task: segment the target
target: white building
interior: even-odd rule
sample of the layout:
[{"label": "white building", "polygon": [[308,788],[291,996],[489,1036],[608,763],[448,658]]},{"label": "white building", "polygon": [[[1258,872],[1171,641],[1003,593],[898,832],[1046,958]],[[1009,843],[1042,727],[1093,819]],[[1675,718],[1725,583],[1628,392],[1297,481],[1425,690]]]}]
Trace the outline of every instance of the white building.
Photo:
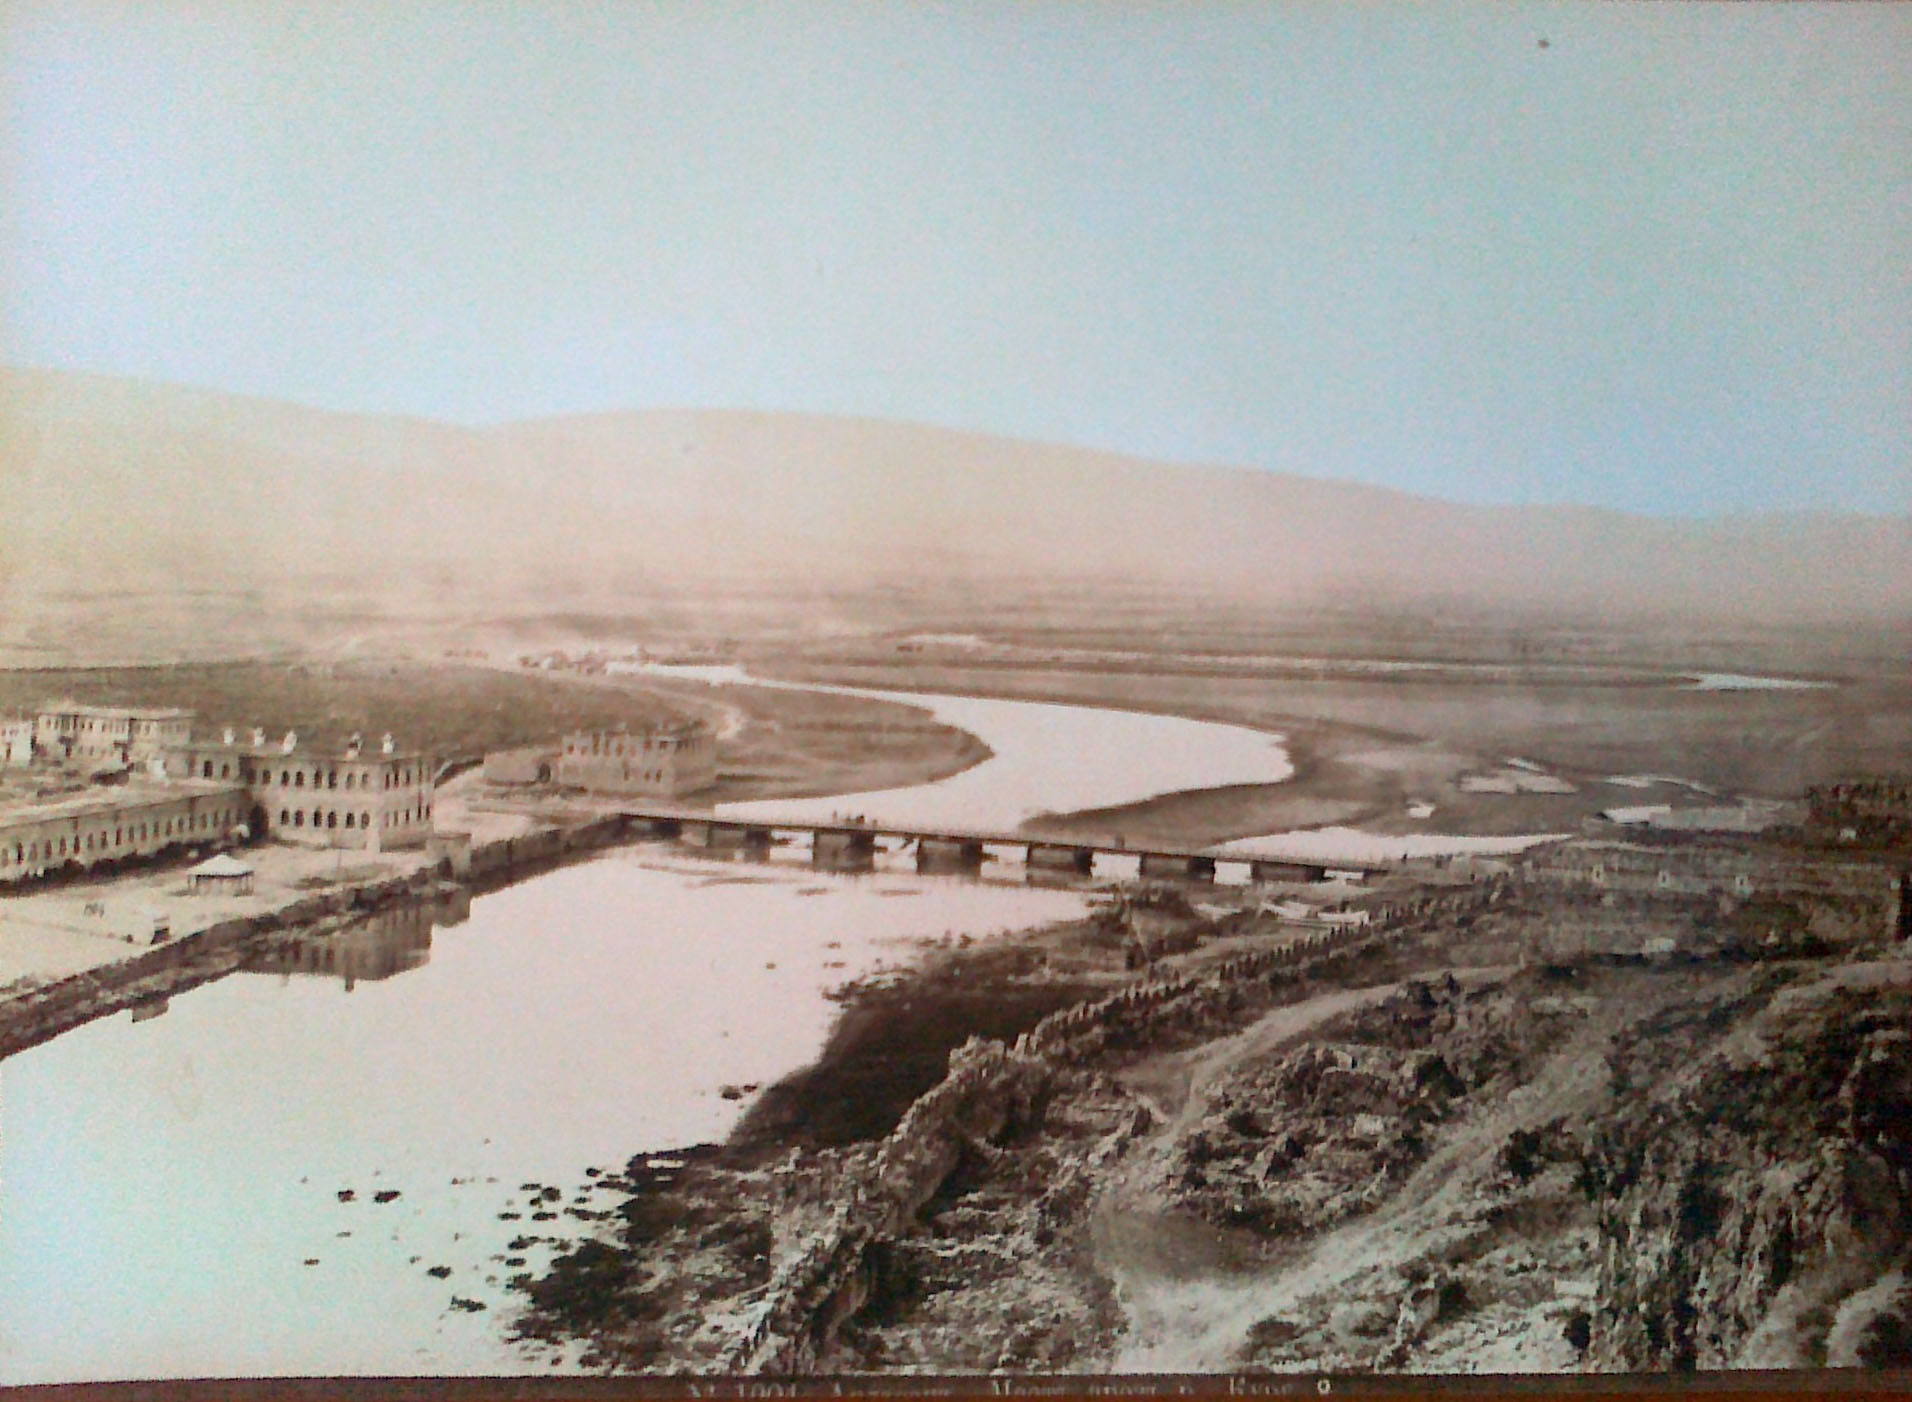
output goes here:
[{"label": "white building", "polygon": [[432,835],[436,762],[432,756],[383,746],[375,753],[363,753],[354,745],[335,755],[300,749],[295,734],[268,745],[256,730],[249,745],[232,738],[183,744],[168,751],[164,764],[169,779],[244,783],[266,830],[276,839],[305,845],[376,851],[423,846]]},{"label": "white building", "polygon": [[36,718],[33,741],[37,753],[60,760],[137,766],[162,757],[169,748],[189,741],[194,712],[176,708],[95,706],[66,700],[42,706]]},{"label": "white building", "polygon": [[32,761],[35,724],[33,717],[0,717],[0,765],[24,766]]}]

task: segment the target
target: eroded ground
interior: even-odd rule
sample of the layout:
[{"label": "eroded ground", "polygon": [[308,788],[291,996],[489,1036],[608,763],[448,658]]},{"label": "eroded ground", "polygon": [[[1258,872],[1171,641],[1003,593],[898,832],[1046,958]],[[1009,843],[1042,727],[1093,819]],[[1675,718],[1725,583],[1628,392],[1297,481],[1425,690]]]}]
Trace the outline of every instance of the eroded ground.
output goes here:
[{"label": "eroded ground", "polygon": [[[643,1371],[1557,1371],[1907,1362],[1906,1262],[1912,1215],[1912,959],[1888,939],[1829,949],[1738,939],[1727,922],[1676,960],[1529,958],[1536,929],[1559,913],[1516,884],[1495,884],[1404,911],[1375,929],[1324,937],[1251,912],[1184,915],[1185,938],[1137,971],[1117,962],[1125,940],[1110,920],[1031,936],[1019,958],[956,966],[1007,991],[1068,987],[1074,999],[1029,1029],[957,1047],[946,1077],[903,1109],[895,1095],[855,1133],[805,1141],[792,1123],[678,1160],[633,1162],[620,1227],[526,1285],[530,1337],[586,1339],[603,1365]],[[902,998],[934,999],[945,965],[874,1014],[899,1046],[910,1041]],[[1642,911],[1664,929],[1697,920],[1690,903]],[[830,1082],[832,1058],[809,1073],[811,1095]]]}]

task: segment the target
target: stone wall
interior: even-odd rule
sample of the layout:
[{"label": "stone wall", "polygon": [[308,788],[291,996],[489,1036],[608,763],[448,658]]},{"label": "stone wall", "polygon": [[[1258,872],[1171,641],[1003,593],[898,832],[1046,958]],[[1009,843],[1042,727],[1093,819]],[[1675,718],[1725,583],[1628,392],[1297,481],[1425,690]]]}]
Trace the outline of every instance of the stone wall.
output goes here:
[{"label": "stone wall", "polygon": [[1093,1055],[1131,1036],[1230,1016],[1273,988],[1343,971],[1403,935],[1492,907],[1507,896],[1508,883],[1498,881],[1375,908],[1374,924],[1357,936],[1315,933],[1280,947],[1238,956],[1194,974],[1145,980],[1102,999],[1065,1008],[1045,1018],[1010,1047],[975,1037],[952,1054],[946,1079],[916,1101],[889,1137],[846,1169],[841,1203],[826,1226],[776,1272],[750,1326],[726,1360],[730,1371],[790,1375],[816,1371],[826,1363],[836,1330],[866,1301],[870,1283],[869,1251],[874,1244],[903,1232],[970,1152],[988,1156],[993,1141],[1034,1113],[1048,1087]]},{"label": "stone wall", "polygon": [[[365,913],[433,891],[453,873],[454,857],[449,853],[437,863],[413,873],[338,886],[258,915],[225,921],[145,951],[132,958],[30,989],[0,1002],[0,1058],[38,1044],[82,1024],[152,998],[180,991],[230,973],[278,939],[298,939],[362,917]],[[474,886],[495,887],[574,855],[595,851],[625,840],[626,824],[613,817],[479,845],[470,849],[469,868]]]}]

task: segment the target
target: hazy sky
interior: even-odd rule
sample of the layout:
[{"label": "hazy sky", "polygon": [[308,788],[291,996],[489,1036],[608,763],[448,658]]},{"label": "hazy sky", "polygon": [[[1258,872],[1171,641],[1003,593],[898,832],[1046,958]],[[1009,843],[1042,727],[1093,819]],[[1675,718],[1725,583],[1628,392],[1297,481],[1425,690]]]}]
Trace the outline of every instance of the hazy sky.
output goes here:
[{"label": "hazy sky", "polygon": [[578,410],[720,405],[844,412],[1372,482],[1477,502],[1577,501],[1681,514],[1801,506],[1912,510],[1912,5],[1210,4],[435,4],[38,4],[0,6],[0,359],[199,383],[311,403],[482,422]]}]

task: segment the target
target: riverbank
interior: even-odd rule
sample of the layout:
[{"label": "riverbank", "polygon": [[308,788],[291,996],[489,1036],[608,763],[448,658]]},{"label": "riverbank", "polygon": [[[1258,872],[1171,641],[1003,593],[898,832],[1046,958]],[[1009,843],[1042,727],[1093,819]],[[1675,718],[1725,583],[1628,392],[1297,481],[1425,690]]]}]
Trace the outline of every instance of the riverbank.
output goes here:
[{"label": "riverbank", "polygon": [[[1120,1331],[1115,1298],[1076,1268],[1080,1234],[1068,1223],[1092,1186],[1087,1153],[1106,1138],[1134,1134],[1136,1106],[1106,1104],[1106,1072],[1095,1064],[1157,1017],[1194,1034],[1241,1005],[1226,989],[1252,973],[1287,987],[1285,970],[1381,948],[1373,938],[1332,953],[1325,938],[1256,914],[1251,905],[1215,915],[1172,901],[1182,912],[1181,953],[1135,969],[1132,933],[1104,919],[1021,932],[981,953],[960,947],[935,951],[913,972],[854,991],[850,1012],[818,1063],[775,1089],[725,1144],[688,1155],[639,1155],[611,1189],[625,1195],[617,1230],[560,1256],[545,1276],[525,1282],[524,1338],[552,1341],[583,1337],[593,1363],[634,1370],[746,1371],[1051,1369],[1092,1362]],[[878,1029],[904,1065],[934,1056],[943,1072],[905,1106],[901,1095],[834,1135],[817,1134],[790,1105],[837,1105],[872,1091],[864,1029]],[[1000,1041],[966,1039],[982,1026],[952,1027],[965,1008],[1019,1007],[1019,1030]],[[1040,1126],[1069,1126],[1067,1150],[1028,1161],[1023,1149]],[[960,1318],[923,1319],[921,1305],[963,1294]],[[1040,990],[1056,1008],[1040,1018],[1026,1000]],[[1014,1161],[1009,1183],[982,1184]]]},{"label": "riverbank", "polygon": [[[1557,830],[1624,798],[1629,790],[1605,784],[1612,775],[1669,774],[1725,792],[1785,799],[1846,774],[1897,770],[1912,717],[1912,682],[1899,673],[1845,681],[1824,689],[1702,692],[1672,672],[1653,683],[1604,684],[1597,678],[1510,671],[1477,677],[1398,674],[1316,680],[1280,675],[1206,675],[1172,667],[1088,670],[1063,663],[984,666],[921,657],[883,662],[779,655],[752,662],[764,675],[789,681],[1120,707],[1260,728],[1345,759],[1264,795],[1274,805],[1300,798],[1378,806],[1377,818],[1405,822],[1410,798],[1436,803],[1433,823],[1442,830],[1484,835]],[[1459,780],[1499,769],[1508,757],[1522,757],[1566,778],[1578,791],[1566,794],[1469,792]],[[1277,805],[1240,820],[1265,832],[1281,830],[1287,815]],[[1216,840],[1250,834],[1212,828]],[[1849,722],[1859,713],[1874,718],[1862,727]]]},{"label": "riverbank", "polygon": [[[1498,881],[1401,904],[1361,935],[1284,937],[1256,916],[1206,925],[1186,956],[1057,1011],[1015,1042],[970,1041],[885,1136],[825,1144],[737,1139],[687,1156],[640,1155],[613,1184],[618,1225],[526,1283],[525,1337],[585,1341],[592,1365],[627,1371],[796,1373],[1567,1371],[1904,1364],[1907,1308],[1897,1273],[1909,1200],[1884,1165],[1906,1152],[1906,1040],[1894,1031],[1912,994],[1912,962],[1888,937],[1813,956],[1780,947],[1673,962],[1623,958],[1549,967],[1525,956],[1559,914],[1544,890]],[[1031,935],[997,971],[1006,989],[1028,974],[1055,936]],[[1676,903],[1655,909],[1674,925],[1694,915]],[[824,1085],[836,1069],[828,1056],[809,1074]],[[933,989],[930,969],[905,988]]]},{"label": "riverbank", "polygon": [[[514,832],[471,847],[469,858],[429,860],[423,853],[381,854],[382,860],[356,862],[351,870],[334,864],[334,855],[279,847],[245,853],[250,863],[270,868],[274,879],[258,883],[251,896],[236,898],[185,897],[173,907],[185,910],[172,937],[159,945],[136,945],[105,930],[68,929],[68,943],[79,942],[91,960],[76,970],[45,965],[16,976],[0,990],[0,1058],[39,1044],[96,1018],[157,1001],[233,972],[283,940],[323,936],[392,906],[462,886],[484,891],[628,840],[627,825],[617,819],[596,818],[569,825]],[[147,900],[160,888],[179,895],[177,870],[70,884],[10,900],[0,927],[44,925],[50,915],[93,905],[96,892],[113,892],[116,906],[140,897],[127,884],[144,882]],[[10,970],[35,948],[7,939]],[[74,956],[62,944],[57,951],[70,964]]]}]

